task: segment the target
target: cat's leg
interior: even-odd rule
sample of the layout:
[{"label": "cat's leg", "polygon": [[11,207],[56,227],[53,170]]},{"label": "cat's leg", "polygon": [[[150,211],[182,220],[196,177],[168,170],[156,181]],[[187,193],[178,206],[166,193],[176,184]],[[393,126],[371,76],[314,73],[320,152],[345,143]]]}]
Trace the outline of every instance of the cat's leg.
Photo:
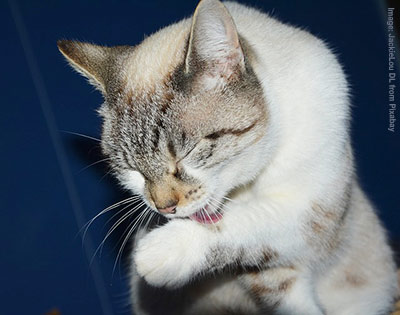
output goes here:
[{"label": "cat's leg", "polygon": [[131,274],[130,285],[131,299],[133,314],[138,315],[183,315],[187,306],[191,304],[190,295],[186,287],[176,290],[171,290],[163,288],[158,288],[150,285],[134,271]]},{"label": "cat's leg", "polygon": [[[378,275],[382,277],[378,279],[372,275],[367,277],[361,273],[359,269],[358,270],[341,272],[327,275],[318,286],[318,293],[327,310],[328,315],[349,315],[353,314],[374,315],[385,315],[389,313],[393,306],[395,298],[393,290],[389,290],[394,286],[393,281],[394,275],[390,278],[386,275]],[[377,273],[382,273],[377,268]],[[386,268],[382,264],[381,269]]]},{"label": "cat's leg", "polygon": [[276,314],[288,315],[292,314],[307,315],[322,315],[326,314],[318,303],[315,296],[313,286],[311,282],[303,278],[299,278],[294,281],[293,285],[289,288],[276,307]]},{"label": "cat's leg", "polygon": [[306,276],[308,272],[302,272],[293,267],[280,267],[278,268],[270,268],[262,271],[252,272],[242,276],[241,280],[244,286],[250,293],[261,309],[267,311],[272,308],[274,310],[273,314],[290,315],[321,315],[325,314],[314,292],[313,283],[310,278]]},{"label": "cat's leg", "polygon": [[[394,302],[396,293],[395,272],[393,267],[379,257],[374,257],[375,260],[381,260],[375,269],[368,271],[370,268],[368,264],[362,265],[362,260],[355,262],[358,264],[353,266],[341,264],[331,270],[320,279],[317,288],[317,292],[325,306],[329,315],[349,315],[353,314],[374,315],[383,315],[389,314]],[[369,249],[370,256],[374,256],[377,250]],[[368,262],[369,257],[365,257],[364,261]]]},{"label": "cat's leg", "polygon": [[356,186],[353,190],[353,194],[347,219],[349,235],[344,246],[346,250],[335,253],[337,258],[319,278],[317,284],[317,292],[329,315],[343,315],[360,314],[367,315],[388,314],[394,302],[398,287],[396,280],[396,267],[392,258],[392,252],[387,243],[385,233],[381,227],[378,219],[363,192]]}]

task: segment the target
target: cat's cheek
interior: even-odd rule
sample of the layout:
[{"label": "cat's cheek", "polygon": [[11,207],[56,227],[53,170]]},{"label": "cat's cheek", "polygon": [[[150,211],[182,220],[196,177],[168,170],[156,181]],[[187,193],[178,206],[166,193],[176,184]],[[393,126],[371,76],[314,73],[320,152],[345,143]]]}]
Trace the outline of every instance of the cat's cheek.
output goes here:
[{"label": "cat's cheek", "polygon": [[124,188],[128,189],[129,190],[135,194],[143,195],[144,194],[144,190],[145,182],[144,177],[138,172],[129,170],[124,173],[124,174],[119,177],[120,181]]},{"label": "cat's cheek", "polygon": [[176,288],[185,284],[202,271],[206,261],[206,253],[208,249],[208,241],[209,239],[208,230],[199,224],[189,220],[173,220],[167,224],[150,232],[139,241],[135,250],[133,258],[136,266],[137,272],[151,285],[158,287],[163,287]]}]

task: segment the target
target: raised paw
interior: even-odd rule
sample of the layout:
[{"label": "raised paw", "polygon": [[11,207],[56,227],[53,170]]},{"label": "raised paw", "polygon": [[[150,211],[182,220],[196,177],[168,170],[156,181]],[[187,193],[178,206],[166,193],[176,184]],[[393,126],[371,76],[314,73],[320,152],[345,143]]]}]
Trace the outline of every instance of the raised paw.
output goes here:
[{"label": "raised paw", "polygon": [[138,241],[134,254],[134,261],[136,265],[137,271],[149,284],[160,287],[163,286],[175,288],[183,285],[200,272],[205,267],[206,257],[210,236],[209,231],[194,221],[177,219],[170,222],[163,226],[152,231]]}]

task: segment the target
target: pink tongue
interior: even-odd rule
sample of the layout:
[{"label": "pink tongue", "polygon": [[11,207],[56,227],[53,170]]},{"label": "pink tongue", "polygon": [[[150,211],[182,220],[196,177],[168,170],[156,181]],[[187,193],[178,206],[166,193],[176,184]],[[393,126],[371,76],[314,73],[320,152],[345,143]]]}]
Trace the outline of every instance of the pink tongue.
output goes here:
[{"label": "pink tongue", "polygon": [[199,211],[190,216],[193,219],[200,223],[207,224],[215,223],[222,219],[222,215],[218,213],[214,213],[210,214],[203,210],[204,211]]}]

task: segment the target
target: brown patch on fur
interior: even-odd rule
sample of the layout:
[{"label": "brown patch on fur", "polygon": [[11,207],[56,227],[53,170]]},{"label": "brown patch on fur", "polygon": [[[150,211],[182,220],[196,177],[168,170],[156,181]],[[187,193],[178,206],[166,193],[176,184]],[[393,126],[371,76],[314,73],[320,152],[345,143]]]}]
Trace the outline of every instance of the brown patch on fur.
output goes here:
[{"label": "brown patch on fur", "polygon": [[278,252],[275,251],[271,249],[264,249],[262,252],[262,259],[261,263],[263,264],[267,264],[274,260],[276,260],[279,256]]},{"label": "brown patch on fur", "polygon": [[395,303],[393,313],[390,314],[392,315],[400,315],[400,300],[399,300]]},{"label": "brown patch on fur", "polygon": [[[308,243],[318,251],[318,253],[325,254],[333,252],[340,246],[341,240],[341,235],[340,233],[343,228],[345,220],[344,219],[346,212],[345,208],[338,208],[338,211],[334,211],[328,210],[319,204],[314,202],[311,207],[312,209],[312,213],[306,227],[306,234]],[[344,207],[340,203],[337,207]]]},{"label": "brown patch on fur", "polygon": [[323,230],[323,228],[321,224],[315,221],[311,221],[311,227],[312,229],[316,234],[320,234]]},{"label": "brown patch on fur", "polygon": [[283,292],[288,291],[291,287],[295,281],[295,278],[290,278],[280,283],[278,287],[278,291]]},{"label": "brown patch on fur", "polygon": [[128,93],[127,91],[125,98],[126,96],[126,103],[130,105],[132,105],[133,99],[133,92],[132,90],[128,90]]},{"label": "brown patch on fur", "polygon": [[252,284],[250,288],[250,291],[253,296],[257,299],[262,300],[262,298],[264,295],[271,294],[275,292],[273,289],[257,284]]},{"label": "brown patch on fur", "polygon": [[327,220],[328,221],[337,221],[340,219],[340,215],[339,214],[332,211],[330,211],[326,209],[319,204],[317,203],[313,203],[312,205],[312,209],[318,216]]},{"label": "brown patch on fur", "polygon": [[276,307],[281,299],[283,294],[285,294],[291,288],[295,281],[295,278],[288,278],[277,285],[271,286],[267,286],[259,283],[261,282],[257,280],[257,283],[252,283],[249,289],[252,296],[258,304],[263,304],[264,301],[268,301],[268,304],[272,304],[271,307]]},{"label": "brown patch on fur", "polygon": [[365,281],[367,280],[359,275],[348,272],[345,275],[345,279],[347,283],[354,287],[359,287],[365,285],[367,281]]},{"label": "brown patch on fur", "polygon": [[337,220],[338,216],[336,213],[328,211],[326,211],[322,213],[324,217],[328,219],[329,220]]}]

